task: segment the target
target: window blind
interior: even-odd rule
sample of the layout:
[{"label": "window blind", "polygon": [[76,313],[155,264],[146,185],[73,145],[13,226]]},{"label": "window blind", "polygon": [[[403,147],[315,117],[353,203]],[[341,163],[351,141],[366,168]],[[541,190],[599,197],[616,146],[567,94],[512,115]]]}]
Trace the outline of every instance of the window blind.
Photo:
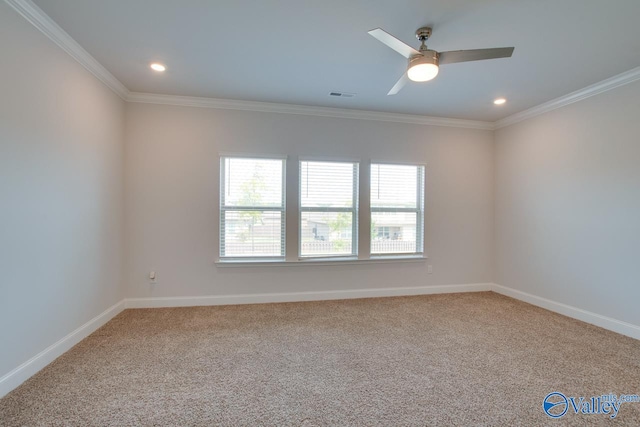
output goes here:
[{"label": "window blind", "polygon": [[353,256],[357,254],[358,206],[358,162],[301,161],[299,170],[300,176],[300,187],[299,191],[300,209],[299,229],[300,241],[300,257],[311,257]]},{"label": "window blind", "polygon": [[371,219],[371,253],[376,255],[391,254],[414,254],[423,253],[424,201],[424,166],[412,165],[401,165],[372,163],[370,179]]},{"label": "window blind", "polygon": [[220,202],[220,259],[247,258],[284,258],[285,252],[285,159],[263,159],[236,157],[221,157]]}]

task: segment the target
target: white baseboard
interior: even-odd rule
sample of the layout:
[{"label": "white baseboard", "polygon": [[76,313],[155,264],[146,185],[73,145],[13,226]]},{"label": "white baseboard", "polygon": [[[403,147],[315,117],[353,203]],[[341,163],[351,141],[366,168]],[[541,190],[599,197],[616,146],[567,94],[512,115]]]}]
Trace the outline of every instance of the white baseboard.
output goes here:
[{"label": "white baseboard", "polygon": [[591,312],[565,304],[554,301],[517,290],[496,284],[492,284],[492,290],[495,292],[563,315],[588,323],[598,326],[611,331],[637,339],[640,339],[640,326],[635,325]]},{"label": "white baseboard", "polygon": [[433,286],[429,287],[412,287],[308,292],[278,293],[214,296],[184,297],[137,298],[122,300],[11,371],[0,378],[0,398],[4,396],[110,320],[126,308],[186,307],[193,306],[226,305],[265,303],[328,300],[396,296],[422,295],[431,294],[469,292],[489,291],[493,288],[491,283],[482,283],[478,284]]},{"label": "white baseboard", "polygon": [[117,303],[61,339],[0,378],[0,398],[14,389],[75,345],[102,326],[125,309],[124,300]]},{"label": "white baseboard", "polygon": [[314,301],[398,296],[423,295],[432,294],[490,291],[493,285],[489,283],[480,283],[476,284],[431,286],[383,288],[307,292],[273,293],[237,295],[211,296],[131,298],[125,299],[125,308],[150,308],[227,305],[287,302]]},{"label": "white baseboard", "polygon": [[127,298],[116,304],[13,370],[0,378],[0,397],[5,395],[106,323],[126,308],[150,308],[225,305],[330,300],[438,294],[453,293],[492,291],[573,318],[640,340],[640,326],[631,324],[510,288],[491,283],[478,283],[476,284],[409,287],[380,288],[352,290],[343,290],[308,292],[274,293],[217,296],[171,297]]}]

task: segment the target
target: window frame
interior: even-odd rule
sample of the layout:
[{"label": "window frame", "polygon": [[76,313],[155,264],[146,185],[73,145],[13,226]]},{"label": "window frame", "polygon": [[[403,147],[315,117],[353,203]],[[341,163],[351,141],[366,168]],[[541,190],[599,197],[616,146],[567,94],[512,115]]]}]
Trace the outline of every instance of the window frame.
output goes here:
[{"label": "window frame", "polygon": [[425,241],[424,224],[425,217],[426,179],[426,165],[421,163],[395,162],[372,160],[369,165],[370,171],[369,193],[371,198],[373,172],[372,172],[374,165],[407,166],[416,167],[418,172],[416,175],[416,208],[396,208],[374,207],[370,202],[369,211],[369,222],[373,223],[373,213],[394,213],[403,212],[416,214],[416,252],[399,252],[377,253],[373,253],[373,240],[370,236],[370,259],[425,257],[424,245]]},{"label": "window frame", "polygon": [[[425,234],[426,206],[426,163],[402,162],[370,159],[296,156],[237,152],[219,152],[218,212],[219,219],[217,260],[213,260],[217,267],[238,267],[281,266],[285,267],[311,265],[361,264],[411,262],[425,262],[428,258],[425,251],[426,241]],[[416,227],[416,238],[420,240],[416,245],[416,252],[371,253],[373,242],[370,229],[372,213],[397,210],[393,208],[372,208],[370,201],[372,188],[372,164],[414,166],[420,168],[416,197],[420,197],[418,216]],[[226,181],[224,159],[233,158],[263,160],[282,160],[282,181],[281,206],[257,207],[259,206],[241,207],[224,206]],[[281,250],[279,256],[224,256],[225,218],[226,212],[236,210],[280,211],[281,215]],[[324,162],[351,163],[356,168],[354,172],[353,191],[354,203],[352,208],[301,208],[302,167],[301,163],[306,162]],[[302,256],[302,213],[306,211],[323,210],[331,212],[352,211],[352,254],[324,255],[312,255]],[[292,221],[297,215],[297,231]],[[293,186],[299,187],[293,192]],[[298,170],[293,170],[294,163]],[[408,208],[415,213],[415,208]]]},{"label": "window frame", "polygon": [[[298,261],[303,262],[312,262],[316,260],[353,260],[358,258],[359,250],[359,228],[360,224],[359,217],[360,211],[359,207],[360,197],[359,189],[360,177],[360,160],[356,159],[333,159],[310,157],[299,157],[298,162],[298,190],[297,194],[298,200]],[[353,165],[352,200],[352,208],[347,208],[333,207],[329,208],[319,207],[302,207],[302,162],[333,163],[347,163]],[[351,226],[352,230],[351,245],[352,250],[350,254],[337,254],[333,255],[329,254],[315,255],[302,255],[302,218],[303,212],[348,212],[352,213],[352,222]]]},{"label": "window frame", "polygon": [[[259,154],[219,153],[219,165],[220,169],[219,186],[219,198],[218,202],[219,212],[218,258],[220,262],[235,262],[240,263],[284,261],[286,256],[286,217],[287,205],[286,182],[286,173],[288,156],[269,155]],[[273,206],[225,206],[226,169],[225,164],[226,159],[269,160],[277,160],[282,162],[281,177],[281,204],[279,207]],[[223,243],[226,239],[225,227],[226,211],[268,211],[281,213],[281,223],[280,227],[281,249],[279,256],[268,255],[264,256],[226,256]]]}]

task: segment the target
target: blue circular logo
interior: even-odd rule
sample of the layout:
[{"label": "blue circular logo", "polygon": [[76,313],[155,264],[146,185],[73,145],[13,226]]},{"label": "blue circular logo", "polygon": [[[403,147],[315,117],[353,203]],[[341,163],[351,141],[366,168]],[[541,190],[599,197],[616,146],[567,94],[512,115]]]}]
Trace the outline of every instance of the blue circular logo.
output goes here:
[{"label": "blue circular logo", "polygon": [[559,392],[552,392],[545,397],[543,401],[543,410],[549,417],[554,418],[560,418],[565,415],[568,409],[568,401],[565,395]]}]

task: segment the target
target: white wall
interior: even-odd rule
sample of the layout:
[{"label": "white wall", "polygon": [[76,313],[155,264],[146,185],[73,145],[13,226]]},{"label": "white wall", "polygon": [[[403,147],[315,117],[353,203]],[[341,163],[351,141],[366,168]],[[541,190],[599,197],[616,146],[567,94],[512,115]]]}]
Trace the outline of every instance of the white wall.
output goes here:
[{"label": "white wall", "polygon": [[498,284],[640,326],[640,141],[640,83],[636,82],[505,128],[496,131],[495,172],[496,209],[495,214],[495,280]]},{"label": "white wall", "polygon": [[[481,283],[492,280],[493,210],[493,133],[489,131],[296,115],[128,103],[127,108],[126,143],[126,235],[127,259],[125,278],[128,297],[225,295]],[[313,156],[419,162],[427,163],[426,192],[426,251],[435,271],[427,275],[427,263],[285,267],[281,266],[222,268],[213,264],[218,254],[218,220],[219,152],[232,152],[288,154],[295,174],[297,156]],[[157,272],[158,284],[151,286],[146,279],[151,268]],[[289,208],[288,223],[295,227],[296,219]],[[297,192],[295,186],[289,185],[288,192]]]},{"label": "white wall", "polygon": [[123,298],[121,277],[123,230],[123,152],[124,102],[115,95],[74,60],[4,3],[0,2],[0,356],[0,377],[18,366]]}]

